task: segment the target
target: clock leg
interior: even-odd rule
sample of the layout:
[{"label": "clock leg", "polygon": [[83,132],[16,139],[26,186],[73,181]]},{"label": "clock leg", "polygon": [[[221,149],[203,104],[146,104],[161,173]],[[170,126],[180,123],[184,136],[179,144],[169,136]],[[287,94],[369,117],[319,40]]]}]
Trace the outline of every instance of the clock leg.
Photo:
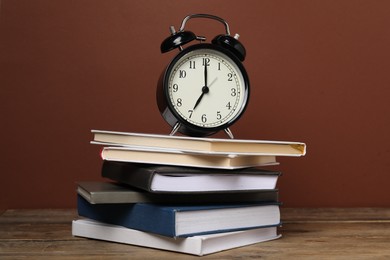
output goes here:
[{"label": "clock leg", "polygon": [[181,125],[180,121],[179,123],[178,121],[173,127],[169,135],[171,136],[175,135],[175,134],[179,129]]},{"label": "clock leg", "polygon": [[232,139],[234,139],[234,138],[233,134],[229,128],[225,128],[224,130],[227,135]]}]

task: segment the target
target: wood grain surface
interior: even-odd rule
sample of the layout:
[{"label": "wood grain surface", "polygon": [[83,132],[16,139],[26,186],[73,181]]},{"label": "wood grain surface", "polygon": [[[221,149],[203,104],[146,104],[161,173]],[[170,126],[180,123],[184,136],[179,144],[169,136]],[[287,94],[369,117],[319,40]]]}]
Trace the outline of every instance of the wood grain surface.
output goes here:
[{"label": "wood grain surface", "polygon": [[[201,257],[205,259],[360,259],[386,259],[390,257],[390,209],[384,208],[282,208],[282,218],[284,223],[280,230],[283,238],[276,240],[221,252]],[[0,217],[0,259],[138,259],[194,259],[200,257],[159,250],[75,237],[71,236],[71,221],[77,217],[76,210],[5,210]]]}]

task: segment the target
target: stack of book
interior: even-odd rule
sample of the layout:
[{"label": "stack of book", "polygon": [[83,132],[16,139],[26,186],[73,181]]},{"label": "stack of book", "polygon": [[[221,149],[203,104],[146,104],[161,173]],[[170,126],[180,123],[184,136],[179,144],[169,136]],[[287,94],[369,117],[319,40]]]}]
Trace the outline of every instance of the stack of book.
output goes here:
[{"label": "stack of book", "polygon": [[77,194],[79,219],[72,222],[72,234],[77,236],[174,251],[197,255],[202,255],[279,238],[277,228],[281,223],[278,195],[276,184],[281,172],[262,169],[266,166],[278,164],[276,160],[277,156],[303,156],[306,152],[305,143],[225,139],[200,138],[91,130],[95,137],[91,143],[103,146],[101,156],[103,160],[101,175],[111,181],[104,182],[78,182]]}]

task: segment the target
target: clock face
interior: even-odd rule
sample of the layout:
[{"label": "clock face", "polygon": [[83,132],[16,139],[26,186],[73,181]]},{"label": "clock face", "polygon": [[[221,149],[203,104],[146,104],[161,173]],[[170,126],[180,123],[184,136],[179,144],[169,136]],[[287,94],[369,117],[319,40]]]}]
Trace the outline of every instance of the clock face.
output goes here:
[{"label": "clock face", "polygon": [[218,129],[227,127],[239,118],[246,106],[249,92],[247,75],[240,62],[230,57],[225,53],[209,45],[191,49],[178,56],[171,64],[167,71],[165,89],[168,101],[174,113],[188,124],[204,129]]}]

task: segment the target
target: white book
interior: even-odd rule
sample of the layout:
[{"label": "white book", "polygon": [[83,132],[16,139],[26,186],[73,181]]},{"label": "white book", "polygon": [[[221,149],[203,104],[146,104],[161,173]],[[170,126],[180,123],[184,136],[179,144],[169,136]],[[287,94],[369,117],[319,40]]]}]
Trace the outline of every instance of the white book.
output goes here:
[{"label": "white book", "polygon": [[277,227],[269,227],[232,232],[196,236],[185,238],[173,238],[140,231],[119,226],[107,224],[89,219],[80,219],[72,221],[72,235],[82,237],[134,245],[184,253],[202,256],[203,255],[219,252],[221,251],[276,239],[280,237],[277,233]]},{"label": "white book", "polygon": [[120,147],[112,146],[102,148],[101,155],[102,159],[110,161],[126,162],[165,165],[209,168],[224,169],[237,169],[251,167],[274,165],[278,164],[275,156],[248,156],[240,155],[218,154],[204,154],[192,152],[184,152],[179,150],[169,149],[164,150],[160,148],[133,147],[127,146]]}]

